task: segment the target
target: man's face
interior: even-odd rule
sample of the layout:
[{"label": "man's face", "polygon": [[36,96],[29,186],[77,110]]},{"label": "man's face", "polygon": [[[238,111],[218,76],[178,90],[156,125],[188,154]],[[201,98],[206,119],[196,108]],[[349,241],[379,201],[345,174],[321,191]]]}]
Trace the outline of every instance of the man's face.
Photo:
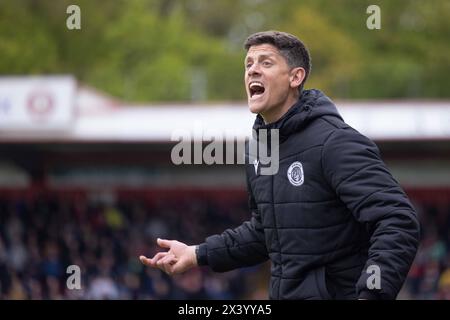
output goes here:
[{"label": "man's face", "polygon": [[245,83],[249,108],[252,113],[259,113],[266,120],[277,120],[274,116],[280,112],[287,102],[289,98],[289,93],[292,92],[290,74],[290,69],[286,61],[277,48],[269,44],[250,46],[245,59]]}]

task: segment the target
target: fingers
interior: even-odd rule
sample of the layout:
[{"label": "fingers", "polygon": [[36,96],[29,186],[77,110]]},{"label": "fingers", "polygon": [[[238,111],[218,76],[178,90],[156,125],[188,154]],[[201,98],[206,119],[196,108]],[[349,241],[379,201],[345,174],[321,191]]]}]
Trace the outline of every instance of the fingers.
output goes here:
[{"label": "fingers", "polygon": [[142,255],[139,257],[141,262],[145,265],[147,266],[154,267],[158,267],[157,262],[161,259],[168,255],[168,252],[159,252],[152,258],[151,259],[146,257]]},{"label": "fingers", "polygon": [[159,252],[151,259],[153,264],[155,265],[153,266],[157,266],[156,263],[160,260],[165,257],[170,253],[167,252]]},{"label": "fingers", "polygon": [[[168,274],[173,274],[173,266],[178,262],[178,258],[170,250],[167,252],[161,252],[157,253],[154,257],[150,259],[144,256],[143,255],[139,257],[142,263],[147,266],[158,268],[167,273]],[[177,241],[173,240],[169,240],[157,238],[157,243],[161,248],[171,249],[172,245]]]},{"label": "fingers", "polygon": [[158,238],[157,240],[157,244],[161,247],[164,248],[168,248],[169,250],[171,246],[174,241],[172,240],[167,240]]},{"label": "fingers", "polygon": [[157,263],[156,263],[158,267],[159,268],[168,274],[172,274],[173,265],[179,260],[172,254],[169,254],[157,261]]},{"label": "fingers", "polygon": [[168,254],[163,257],[164,258],[159,259],[156,263],[158,267],[160,267],[166,265],[170,263],[172,263],[177,260],[173,254]]},{"label": "fingers", "polygon": [[178,258],[174,255],[170,253],[166,252],[158,252],[154,257],[150,259],[142,255],[139,257],[141,262],[145,265],[151,267],[158,268],[163,271],[170,275],[174,274],[174,265],[178,262]]},{"label": "fingers", "polygon": [[142,255],[139,258],[140,260],[144,265],[154,267],[153,263],[152,265],[152,260]]}]

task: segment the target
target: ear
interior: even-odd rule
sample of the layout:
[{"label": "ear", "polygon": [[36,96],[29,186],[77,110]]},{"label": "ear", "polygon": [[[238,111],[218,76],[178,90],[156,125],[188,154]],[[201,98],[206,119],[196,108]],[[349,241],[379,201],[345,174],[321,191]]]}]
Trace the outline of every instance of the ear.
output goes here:
[{"label": "ear", "polygon": [[306,75],[306,73],[305,69],[301,67],[296,67],[298,68],[294,68],[291,70],[290,81],[290,87],[293,88],[298,88],[302,83]]}]

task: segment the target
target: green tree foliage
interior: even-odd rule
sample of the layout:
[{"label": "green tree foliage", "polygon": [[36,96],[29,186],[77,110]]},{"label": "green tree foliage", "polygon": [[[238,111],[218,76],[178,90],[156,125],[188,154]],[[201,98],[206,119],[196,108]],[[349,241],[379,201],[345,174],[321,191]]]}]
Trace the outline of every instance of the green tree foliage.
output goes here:
[{"label": "green tree foliage", "polygon": [[[309,46],[313,59],[313,70],[306,87],[316,87],[322,89],[335,98],[449,98],[450,92],[447,87],[450,79],[450,2],[446,0],[379,0],[375,2],[367,0],[281,0],[277,1],[263,0],[101,0],[1,0],[0,5],[0,74],[73,74],[82,82],[98,88],[127,101],[172,101],[239,100],[245,99],[243,84],[243,58],[245,54],[241,44],[250,33],[270,29],[283,30],[297,35]],[[366,25],[366,7],[375,3],[381,7],[382,30],[367,30]],[[81,7],[81,30],[67,30],[66,25],[66,7],[75,3]]]}]

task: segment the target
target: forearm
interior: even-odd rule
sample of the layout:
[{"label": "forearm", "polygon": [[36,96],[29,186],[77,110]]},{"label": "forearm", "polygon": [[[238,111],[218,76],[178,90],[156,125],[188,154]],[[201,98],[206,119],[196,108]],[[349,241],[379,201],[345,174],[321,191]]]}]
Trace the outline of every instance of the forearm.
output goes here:
[{"label": "forearm", "polygon": [[[416,254],[419,242],[419,225],[414,212],[406,210],[401,210],[389,213],[388,218],[383,220],[378,223],[372,235],[368,255],[368,259],[356,287],[357,293],[360,298],[373,299],[395,299],[403,284]],[[374,282],[373,275],[379,271],[379,287],[373,286]]]},{"label": "forearm", "polygon": [[266,261],[268,258],[267,250],[265,244],[263,231],[259,227],[257,221],[253,218],[252,220],[244,223],[237,228],[227,230],[221,234],[208,237],[204,243],[199,245],[196,256],[198,265],[207,265],[213,270],[219,272],[229,271],[236,268],[254,265]]}]

